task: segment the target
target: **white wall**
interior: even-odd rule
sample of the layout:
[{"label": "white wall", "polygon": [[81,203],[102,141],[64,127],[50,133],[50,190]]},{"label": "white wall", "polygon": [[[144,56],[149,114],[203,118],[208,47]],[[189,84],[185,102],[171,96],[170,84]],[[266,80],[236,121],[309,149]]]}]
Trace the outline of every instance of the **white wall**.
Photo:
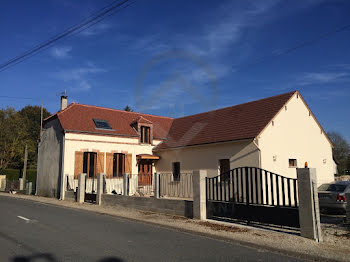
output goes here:
[{"label": "white wall", "polygon": [[309,168],[316,168],[318,184],[328,182],[334,180],[334,173],[332,153],[332,148],[330,143],[313,117],[304,103],[301,97],[298,98],[296,93],[287,104],[287,108],[283,108],[282,110],[267,127],[258,138],[257,142],[261,150],[261,167],[265,169],[287,177],[296,178],[296,168],[289,167],[288,159],[297,159],[297,166],[302,169],[307,161]]},{"label": "white wall", "polygon": [[208,170],[208,177],[217,176],[219,173],[219,159],[230,159],[230,167],[231,169],[244,166],[250,166],[259,167],[259,152],[256,146],[250,141],[237,141],[235,142],[230,142],[213,144],[207,145],[193,146],[182,148],[156,152],[156,154],[160,156],[160,160],[157,161],[155,165],[157,172],[164,173],[172,172],[172,162],[180,162],[181,173],[193,172],[193,170],[206,169]]},{"label": "white wall", "polygon": [[[136,159],[136,155],[141,154],[152,154],[152,148],[161,142],[157,140],[153,140],[154,145],[142,145],[138,143],[138,138],[129,138],[110,136],[94,135],[88,134],[66,133],[65,136],[64,164],[64,174],[74,175],[74,169],[75,151],[80,151],[109,152],[117,152],[121,153],[132,154],[132,173],[137,175],[138,169]],[[105,158],[105,173],[106,171],[106,156]]]}]

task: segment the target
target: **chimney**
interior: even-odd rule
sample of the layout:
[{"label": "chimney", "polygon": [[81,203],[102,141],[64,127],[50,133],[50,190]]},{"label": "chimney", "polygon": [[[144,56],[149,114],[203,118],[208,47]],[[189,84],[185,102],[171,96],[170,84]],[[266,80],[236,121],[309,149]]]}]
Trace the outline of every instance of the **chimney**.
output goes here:
[{"label": "chimney", "polygon": [[67,102],[67,97],[66,95],[62,95],[61,98],[60,111],[64,110],[67,106],[68,100]]}]

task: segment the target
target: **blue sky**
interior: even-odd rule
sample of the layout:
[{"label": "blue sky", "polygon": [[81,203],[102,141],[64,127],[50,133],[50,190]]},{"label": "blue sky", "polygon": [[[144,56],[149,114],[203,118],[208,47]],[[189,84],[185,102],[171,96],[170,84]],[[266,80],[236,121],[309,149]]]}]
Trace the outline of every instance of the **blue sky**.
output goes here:
[{"label": "blue sky", "polygon": [[[0,73],[0,85],[2,96],[27,98],[31,99],[0,98],[0,107],[12,106],[18,109],[28,104],[39,104],[42,98],[46,108],[51,112],[58,111],[59,99],[56,94],[67,89],[69,101],[121,109],[128,104],[137,111],[154,114],[176,117],[233,105],[294,90],[299,90],[326,131],[338,131],[350,141],[350,102],[350,30],[338,33],[328,38],[290,53],[275,57],[270,56],[343,26],[350,24],[350,2],[337,0],[324,1],[318,0],[282,1],[275,0],[253,1],[176,1],[138,0],[130,7],[77,35],[62,41],[31,58]],[[94,11],[106,5],[112,1],[79,1],[57,0],[17,1],[3,0],[0,21],[0,64],[74,25]],[[256,63],[261,57],[268,57],[261,63]]]}]

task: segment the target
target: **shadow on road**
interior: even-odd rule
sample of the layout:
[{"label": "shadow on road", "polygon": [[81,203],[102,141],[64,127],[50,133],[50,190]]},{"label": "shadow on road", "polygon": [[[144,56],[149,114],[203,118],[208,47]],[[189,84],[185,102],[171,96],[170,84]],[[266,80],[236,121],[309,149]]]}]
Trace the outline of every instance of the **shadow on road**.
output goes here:
[{"label": "shadow on road", "polygon": [[[43,262],[57,262],[56,258],[51,254],[34,254],[36,255],[26,256],[21,256],[15,257],[11,260],[14,262],[34,262],[38,261]],[[124,261],[120,259],[115,257],[106,257],[108,258],[104,258],[96,262],[122,262]]]}]

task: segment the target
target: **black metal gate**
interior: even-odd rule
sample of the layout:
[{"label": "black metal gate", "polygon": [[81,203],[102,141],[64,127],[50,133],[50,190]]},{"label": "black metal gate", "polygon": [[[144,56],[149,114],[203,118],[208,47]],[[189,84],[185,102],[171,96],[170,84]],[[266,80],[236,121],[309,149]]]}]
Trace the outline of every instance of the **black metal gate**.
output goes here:
[{"label": "black metal gate", "polygon": [[296,228],[300,227],[299,222],[298,197],[297,190],[297,179],[289,178],[258,168],[252,167],[239,167],[231,170],[227,173],[211,178],[206,178],[207,218],[234,219],[247,222],[254,222],[275,225],[292,227]]},{"label": "black metal gate", "polygon": [[97,180],[95,177],[91,177],[91,178],[86,176],[85,179],[85,202],[96,203],[96,196],[97,196],[95,188],[96,188],[97,184]]}]

